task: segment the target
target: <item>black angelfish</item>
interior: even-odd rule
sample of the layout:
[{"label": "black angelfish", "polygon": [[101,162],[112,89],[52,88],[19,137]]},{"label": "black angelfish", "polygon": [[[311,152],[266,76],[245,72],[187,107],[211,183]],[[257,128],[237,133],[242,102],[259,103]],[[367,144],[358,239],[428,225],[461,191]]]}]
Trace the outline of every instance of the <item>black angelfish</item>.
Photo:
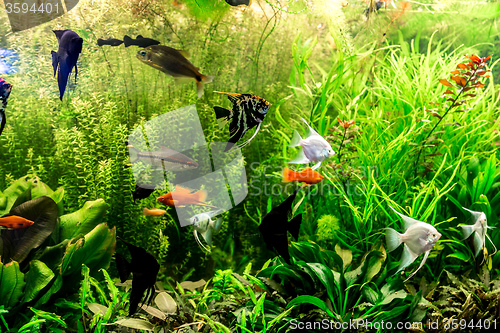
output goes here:
[{"label": "black angelfish", "polygon": [[214,92],[228,95],[229,100],[234,104],[232,110],[228,110],[220,107],[214,107],[219,126],[220,128],[224,127],[230,119],[231,121],[229,129],[231,136],[224,151],[228,151],[232,146],[242,138],[246,131],[258,125],[257,129],[251,138],[242,144],[237,146],[239,148],[246,146],[257,134],[271,104],[263,98],[254,95],[248,94],[229,93],[214,91]]},{"label": "black angelfish", "polygon": [[302,214],[297,215],[288,223],[288,219],[291,212],[293,202],[300,188],[300,187],[278,206],[272,209],[269,213],[264,216],[259,228],[260,231],[267,246],[270,250],[275,249],[280,256],[284,259],[286,263],[290,264],[290,257],[288,249],[288,241],[287,232],[288,230],[297,241],[302,219]]},{"label": "black angelfish", "polygon": [[152,189],[141,187],[141,186],[136,184],[135,190],[131,192],[133,193],[132,194],[134,202],[134,204],[137,199],[141,200],[146,198],[150,196],[150,194],[154,192],[155,190],[154,188]]},{"label": "black angelfish", "polygon": [[107,38],[109,39],[104,40],[100,38],[97,41],[98,46],[108,45],[111,46],[118,46],[122,44],[123,42],[122,40],[111,38]]},{"label": "black angelfish", "polygon": [[52,51],[52,64],[54,71],[54,77],[57,71],[57,77],[60,94],[60,100],[62,100],[67,84],[69,75],[74,66],[75,69],[75,83],[76,81],[78,72],[77,63],[79,55],[82,51],[83,39],[78,34],[71,30],[53,30],[58,40],[59,47],[57,52]]},{"label": "black angelfish", "polygon": [[1,135],[6,123],[6,120],[5,109],[7,105],[7,100],[10,94],[12,87],[12,85],[8,83],[0,77],[0,135]]},{"label": "black angelfish", "polygon": [[133,245],[125,241],[118,236],[116,237],[125,243],[128,248],[132,258],[130,264],[121,254],[115,253],[115,259],[121,282],[125,282],[131,273],[133,274],[131,294],[130,295],[129,316],[132,316],[136,311],[140,303],[143,304],[150,304],[154,295],[154,287],[160,266],[154,256],[142,248]]},{"label": "black angelfish", "polygon": [[127,47],[133,45],[143,48],[154,45],[159,45],[160,43],[159,41],[149,38],[144,38],[143,36],[139,35],[134,39],[126,35],[125,35],[123,39],[125,47]]}]

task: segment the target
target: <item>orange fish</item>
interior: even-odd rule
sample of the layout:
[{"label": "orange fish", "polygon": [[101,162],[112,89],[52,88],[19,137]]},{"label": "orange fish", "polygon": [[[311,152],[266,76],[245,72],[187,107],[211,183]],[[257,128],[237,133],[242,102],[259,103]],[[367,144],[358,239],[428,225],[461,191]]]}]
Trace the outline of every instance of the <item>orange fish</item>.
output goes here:
[{"label": "orange fish", "polygon": [[303,182],[307,184],[315,184],[321,181],[324,177],[317,172],[318,171],[313,170],[309,167],[299,172],[296,172],[289,169],[285,167],[283,173],[283,182],[287,182],[296,181]]},{"label": "orange fish", "polygon": [[166,211],[161,209],[155,208],[150,209],[146,208],[144,208],[143,211],[143,215],[148,216],[161,216],[165,214],[166,212]]},{"label": "orange fish", "polygon": [[165,194],[157,198],[157,200],[166,205],[173,207],[177,206],[192,205],[197,205],[214,208],[218,208],[216,207],[205,203],[207,194],[205,190],[200,190],[196,192],[192,192],[192,190],[177,185],[173,191]]},{"label": "orange fish", "polygon": [[9,229],[20,229],[28,227],[34,224],[34,222],[25,218],[14,215],[6,215],[0,218],[0,228],[3,227]]}]

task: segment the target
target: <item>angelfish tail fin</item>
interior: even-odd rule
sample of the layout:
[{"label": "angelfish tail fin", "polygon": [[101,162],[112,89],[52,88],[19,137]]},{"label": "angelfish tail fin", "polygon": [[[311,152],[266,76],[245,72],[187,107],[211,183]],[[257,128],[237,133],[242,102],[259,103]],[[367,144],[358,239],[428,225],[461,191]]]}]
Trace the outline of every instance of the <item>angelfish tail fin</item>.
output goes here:
[{"label": "angelfish tail fin", "polygon": [[55,51],[51,51],[52,59],[52,64],[54,72],[54,76],[56,75],[58,64],[58,56],[56,52]]},{"label": "angelfish tail fin", "polygon": [[385,236],[386,236],[387,250],[388,253],[391,252],[401,245],[402,241],[401,238],[401,234],[395,230],[391,228],[385,228],[386,231]]},{"label": "angelfish tail fin", "polygon": [[220,107],[215,106],[214,109],[216,116],[217,121],[219,126],[219,128],[223,128],[228,123],[230,118],[231,118],[231,111],[227,109]]}]

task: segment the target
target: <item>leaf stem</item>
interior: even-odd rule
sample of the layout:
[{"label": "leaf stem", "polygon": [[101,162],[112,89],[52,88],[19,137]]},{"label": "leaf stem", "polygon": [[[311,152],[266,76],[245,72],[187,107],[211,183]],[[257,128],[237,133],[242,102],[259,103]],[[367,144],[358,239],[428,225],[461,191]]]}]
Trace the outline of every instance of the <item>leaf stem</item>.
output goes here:
[{"label": "leaf stem", "polygon": [[455,104],[459,98],[465,90],[465,89],[471,80],[475,75],[479,67],[479,66],[475,68],[473,73],[468,77],[466,82],[444,114],[443,115],[434,126],[423,141],[422,141],[417,158],[415,162],[414,171],[414,178],[417,178],[418,164],[422,151],[424,150],[424,146],[427,141],[440,123],[447,115],[451,110],[453,108],[457,106]]}]

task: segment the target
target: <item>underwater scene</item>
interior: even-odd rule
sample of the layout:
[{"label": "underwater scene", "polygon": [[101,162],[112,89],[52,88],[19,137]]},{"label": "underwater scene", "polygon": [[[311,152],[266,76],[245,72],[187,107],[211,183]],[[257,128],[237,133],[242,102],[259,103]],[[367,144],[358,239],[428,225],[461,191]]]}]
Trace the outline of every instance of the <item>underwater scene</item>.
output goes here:
[{"label": "underwater scene", "polygon": [[0,332],[165,332],[480,332],[500,330],[500,94],[497,82],[500,74],[500,1],[414,0],[2,0],[0,7]]}]

